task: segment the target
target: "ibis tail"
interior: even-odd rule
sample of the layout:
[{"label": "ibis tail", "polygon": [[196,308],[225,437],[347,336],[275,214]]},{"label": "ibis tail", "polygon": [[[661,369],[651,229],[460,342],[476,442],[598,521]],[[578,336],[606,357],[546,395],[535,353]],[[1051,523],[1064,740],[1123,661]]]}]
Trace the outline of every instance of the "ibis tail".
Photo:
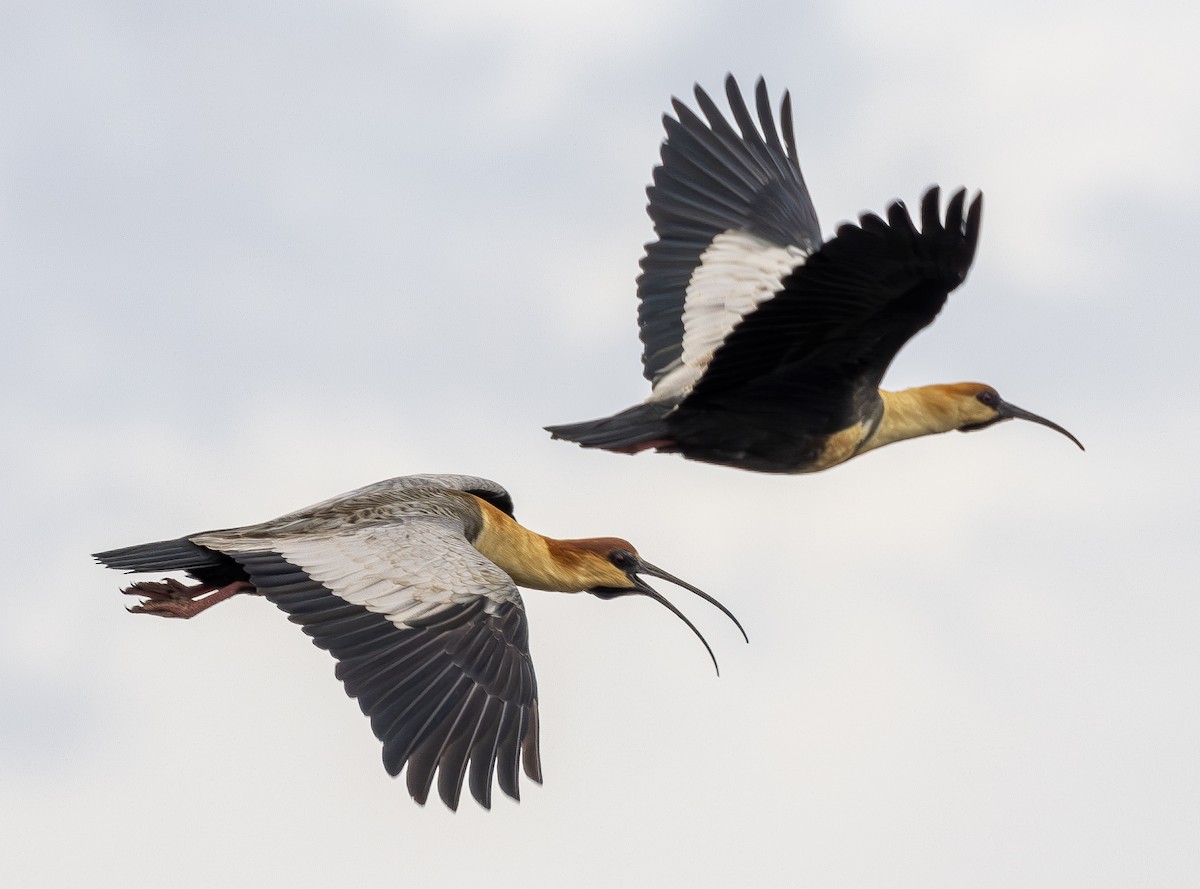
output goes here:
[{"label": "ibis tail", "polygon": [[665,418],[677,404],[673,401],[655,401],[642,403],[605,418],[569,424],[545,427],[554,438],[575,442],[585,447],[632,453],[651,447],[669,444],[673,441]]},{"label": "ibis tail", "polygon": [[198,545],[185,538],[136,545],[97,553],[94,557],[106,567],[133,572],[183,571],[198,579],[204,579],[227,571],[238,572],[236,564],[229,557],[210,549]]}]

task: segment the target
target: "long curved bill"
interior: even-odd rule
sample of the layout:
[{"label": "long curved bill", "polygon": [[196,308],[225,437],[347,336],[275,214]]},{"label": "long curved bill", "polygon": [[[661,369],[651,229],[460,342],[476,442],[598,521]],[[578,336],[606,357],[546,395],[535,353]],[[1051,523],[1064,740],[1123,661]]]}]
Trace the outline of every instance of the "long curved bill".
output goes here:
[{"label": "long curved bill", "polygon": [[660,603],[685,623],[700,640],[708,652],[719,676],[719,666],[710,645],[693,623],[673,604],[637,575],[644,574],[671,582],[697,595],[723,612],[737,627],[748,643],[748,636],[740,622],[727,607],[710,595],[686,582],[655,566],[639,559],[637,568],[631,573],[631,579],[635,585],[635,589],[631,591],[648,597]]},{"label": "long curved bill", "polygon": [[1022,419],[1042,425],[1052,429],[1067,437],[1082,450],[1086,450],[1081,442],[1073,435],[1063,427],[1045,418],[1025,410],[1007,402],[1001,401],[997,408],[997,412],[1001,419]]}]

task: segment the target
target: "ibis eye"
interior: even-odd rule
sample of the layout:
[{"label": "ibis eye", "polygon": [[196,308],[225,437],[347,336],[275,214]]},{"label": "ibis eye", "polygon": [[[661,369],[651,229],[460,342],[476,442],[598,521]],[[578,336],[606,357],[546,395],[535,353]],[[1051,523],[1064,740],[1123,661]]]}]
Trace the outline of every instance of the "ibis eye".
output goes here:
[{"label": "ibis eye", "polygon": [[988,389],[981,391],[977,396],[977,400],[988,407],[994,408],[998,406],[1000,400],[997,391]]},{"label": "ibis eye", "polygon": [[636,566],[636,561],[632,554],[623,550],[616,550],[610,554],[610,561],[617,567],[623,570],[629,570]]}]

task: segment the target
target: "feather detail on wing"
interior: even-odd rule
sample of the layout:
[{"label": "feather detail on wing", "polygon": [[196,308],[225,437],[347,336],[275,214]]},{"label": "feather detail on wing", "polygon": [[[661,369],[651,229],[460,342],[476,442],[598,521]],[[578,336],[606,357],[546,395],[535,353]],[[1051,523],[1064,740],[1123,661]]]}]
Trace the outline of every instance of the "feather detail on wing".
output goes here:
[{"label": "feather detail on wing", "polygon": [[[519,799],[517,772],[523,756],[526,775],[540,782],[536,688],[523,605],[511,578],[468,543],[461,519],[441,515],[401,515],[386,523],[349,524],[337,531],[272,533],[267,526],[197,535],[191,541],[236,558],[257,588],[338,660],[337,675],[371,721],[376,736],[383,742],[385,768],[394,775],[406,766],[409,792],[423,805],[437,775],[439,793],[446,805],[456,809],[464,780],[479,803],[489,807],[493,773],[506,794]],[[381,492],[374,486],[353,493],[372,500]],[[317,511],[336,509],[337,497]]]},{"label": "feather detail on wing", "polygon": [[647,247],[639,280],[639,317],[645,375],[653,383],[653,400],[677,397],[687,391],[703,371],[715,350],[741,318],[777,292],[784,277],[822,243],[817,218],[800,171],[793,132],[789,97],[785,94],[782,105],[782,141],[773,117],[765,84],[759,80],[755,93],[758,124],[747,108],[733,77],[726,79],[726,92],[737,131],[699,86],[694,94],[707,122],[678,100],[673,101],[677,119],[663,118],[667,135],[650,189],[648,210],[658,238]]},{"label": "feather detail on wing", "polygon": [[958,190],[947,204],[944,223],[939,208],[940,191],[935,185],[922,197],[919,232],[902,202],[890,205],[886,221],[873,214],[863,214],[858,225],[848,224],[783,281],[781,293],[745,318],[715,352],[708,369],[680,409],[699,408],[727,396],[787,407],[798,420],[805,411],[813,413],[810,430],[825,431],[815,417],[830,417],[842,424],[854,397],[874,393],[896,353],[918,331],[933,321],[951,292],[965,279],[977,246],[983,203],[978,195],[966,208],[966,190]]}]

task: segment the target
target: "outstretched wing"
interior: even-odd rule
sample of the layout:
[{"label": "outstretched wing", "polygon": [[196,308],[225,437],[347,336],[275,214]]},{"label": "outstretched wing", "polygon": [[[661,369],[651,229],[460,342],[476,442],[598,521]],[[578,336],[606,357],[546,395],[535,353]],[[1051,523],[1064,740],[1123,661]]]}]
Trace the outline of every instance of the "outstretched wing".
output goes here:
[{"label": "outstretched wing", "polygon": [[489,808],[493,774],[504,792],[519,800],[518,769],[523,757],[526,775],[541,781],[536,683],[529,651],[525,611],[513,580],[469,544],[460,518],[406,514],[389,523],[346,524],[342,530],[303,534],[248,533],[249,529],[192,536],[191,542],[226,554],[242,565],[253,584],[338,661],[336,675],[360,705],[383,744],[384,767],[395,776],[407,765],[406,782],[413,799],[424,805],[437,773],[438,793],[451,810],[456,808],[466,779],[473,797]]},{"label": "outstretched wing", "polygon": [[776,293],[784,277],[821,243],[819,224],[799,167],[791,117],[790,97],[785,93],[781,108],[782,138],[775,125],[765,84],[760,78],[755,95],[760,133],[731,75],[726,80],[726,92],[737,131],[727,121],[710,97],[697,85],[694,95],[707,123],[677,99],[672,102],[678,119],[663,116],[667,135],[649,192],[648,208],[658,239],[647,246],[638,285],[640,335],[643,342],[644,375],[653,383],[655,401],[679,396],[695,382],[718,346],[742,317]]},{"label": "outstretched wing", "polygon": [[[680,409],[700,408],[736,396],[742,409],[753,410],[756,404],[784,406],[797,423],[807,423],[813,432],[833,430],[855,398],[872,397],[889,365],[903,344],[935,318],[951,292],[965,279],[977,247],[983,200],[978,194],[964,216],[965,189],[950,198],[943,224],[939,209],[939,190],[935,185],[922,197],[921,228],[918,232],[902,202],[890,205],[886,221],[870,213],[862,216],[858,225],[847,224],[784,280],[779,295],[757,308],[730,333]],[[820,428],[829,419],[835,423],[830,430]]]}]

